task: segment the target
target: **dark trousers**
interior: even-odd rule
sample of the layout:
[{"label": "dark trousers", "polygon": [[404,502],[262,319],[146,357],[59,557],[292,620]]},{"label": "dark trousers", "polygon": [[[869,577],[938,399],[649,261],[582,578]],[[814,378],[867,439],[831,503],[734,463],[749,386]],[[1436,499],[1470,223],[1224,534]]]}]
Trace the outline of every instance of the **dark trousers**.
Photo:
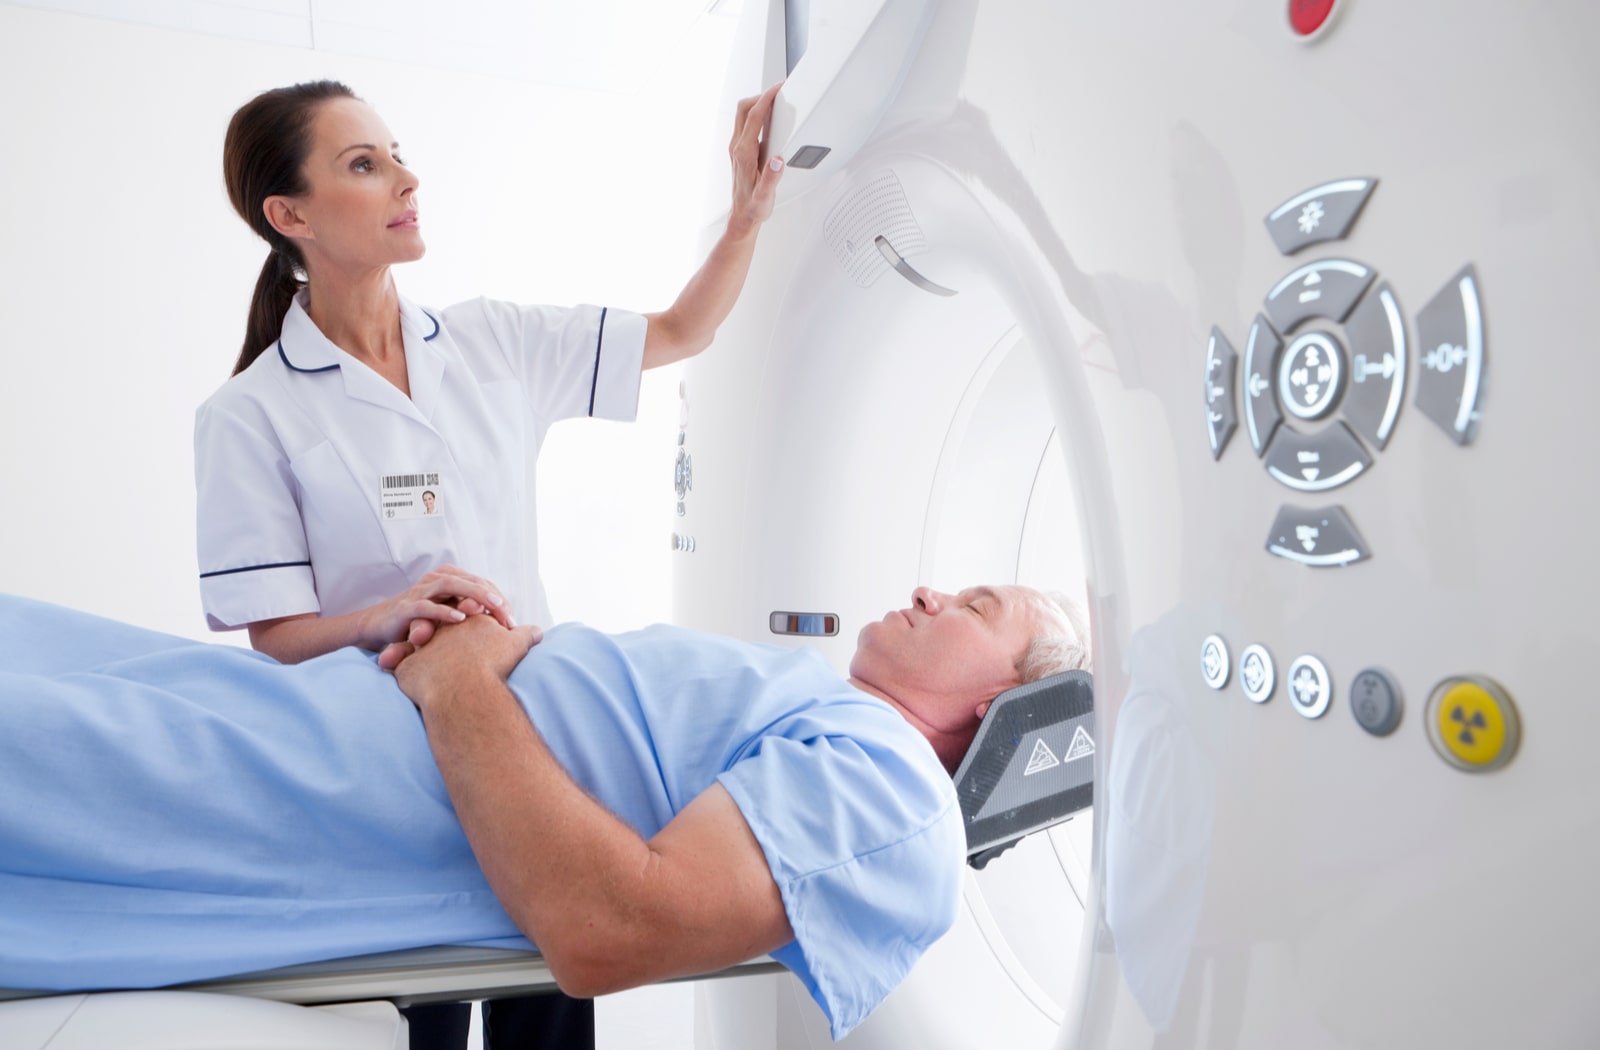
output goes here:
[{"label": "dark trousers", "polygon": [[[572,998],[558,992],[484,1002],[484,1046],[490,1050],[593,1050],[595,1043],[594,1000]],[[470,1003],[444,1003],[408,1007],[403,1010],[410,1027],[411,1050],[461,1050],[465,1047],[470,1024]]]}]

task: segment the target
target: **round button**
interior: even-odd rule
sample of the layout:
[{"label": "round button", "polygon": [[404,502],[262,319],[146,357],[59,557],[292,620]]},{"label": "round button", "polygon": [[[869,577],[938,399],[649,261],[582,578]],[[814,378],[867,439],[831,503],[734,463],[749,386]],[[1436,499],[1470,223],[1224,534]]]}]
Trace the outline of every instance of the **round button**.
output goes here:
[{"label": "round button", "polygon": [[1284,354],[1279,367],[1278,384],[1279,400],[1292,415],[1305,420],[1317,419],[1328,413],[1340,391],[1344,373],[1342,349],[1332,336],[1325,332],[1308,332],[1294,340]]},{"label": "round button", "polygon": [[1275,687],[1275,671],[1271,655],[1262,645],[1252,644],[1242,651],[1239,663],[1240,680],[1247,698],[1256,703],[1264,703],[1270,698]]},{"label": "round button", "polygon": [[1403,707],[1399,686],[1389,673],[1380,668],[1367,668],[1358,673],[1352,681],[1350,689],[1350,702],[1353,715],[1361,727],[1376,736],[1386,736],[1392,733],[1400,723]]},{"label": "round button", "polygon": [[1230,670],[1230,655],[1226,643],[1217,635],[1210,635],[1203,641],[1201,655],[1203,680],[1211,688],[1220,690],[1227,682]]},{"label": "round button", "polygon": [[1314,656],[1302,655],[1291,664],[1286,677],[1286,687],[1294,708],[1305,717],[1315,719],[1325,713],[1331,701],[1332,690],[1330,677],[1323,663]]},{"label": "round button", "polygon": [[1430,741],[1444,760],[1459,769],[1471,772],[1487,772],[1504,766],[1512,759],[1520,741],[1520,720],[1514,704],[1502,688],[1490,679],[1478,676],[1455,676],[1440,682],[1430,695],[1425,716]]},{"label": "round button", "polygon": [[1303,37],[1313,36],[1325,26],[1335,5],[1335,0],[1289,0],[1288,11],[1290,25],[1297,34]]}]

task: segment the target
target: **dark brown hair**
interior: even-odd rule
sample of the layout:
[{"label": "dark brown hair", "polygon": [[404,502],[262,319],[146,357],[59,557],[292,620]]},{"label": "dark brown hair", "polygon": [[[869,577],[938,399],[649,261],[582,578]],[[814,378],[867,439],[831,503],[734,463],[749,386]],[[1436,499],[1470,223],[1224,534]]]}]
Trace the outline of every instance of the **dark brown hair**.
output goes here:
[{"label": "dark brown hair", "polygon": [[272,248],[254,289],[244,342],[233,371],[235,375],[247,368],[278,336],[294,295],[303,284],[297,273],[305,271],[304,257],[294,243],[271,226],[264,213],[263,202],[272,195],[299,196],[308,191],[303,169],[311,144],[311,124],[318,105],[336,98],[358,98],[350,88],[336,81],[320,80],[262,92],[235,112],[226,131],[223,161],[225,183],[231,203],[239,215]]}]

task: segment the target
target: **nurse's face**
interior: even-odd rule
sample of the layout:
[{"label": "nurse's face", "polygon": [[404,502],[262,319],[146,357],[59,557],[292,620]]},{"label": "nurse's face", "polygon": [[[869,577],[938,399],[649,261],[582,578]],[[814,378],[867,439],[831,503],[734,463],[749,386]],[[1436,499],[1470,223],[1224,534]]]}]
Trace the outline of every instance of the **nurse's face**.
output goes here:
[{"label": "nurse's face", "polygon": [[331,265],[346,270],[374,269],[421,258],[426,249],[419,228],[416,195],[418,180],[403,163],[397,141],[377,113],[363,101],[340,98],[319,104],[311,126],[311,147],[303,168],[310,191],[297,198],[271,198],[267,203],[269,219],[274,217],[272,200],[287,201],[290,227],[283,231],[296,238],[312,270]]},{"label": "nurse's face", "polygon": [[1021,682],[1016,668],[1035,632],[1036,608],[1025,587],[974,587],[952,595],[921,586],[913,592],[911,607],[894,611],[861,629],[850,675],[896,698],[929,724],[946,731],[956,731],[975,718],[975,708]]}]

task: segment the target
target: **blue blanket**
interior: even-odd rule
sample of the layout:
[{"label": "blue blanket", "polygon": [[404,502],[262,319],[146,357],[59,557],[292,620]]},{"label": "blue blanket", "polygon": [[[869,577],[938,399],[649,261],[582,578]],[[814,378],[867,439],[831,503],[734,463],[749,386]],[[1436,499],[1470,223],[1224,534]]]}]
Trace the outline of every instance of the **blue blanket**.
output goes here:
[{"label": "blue blanket", "polygon": [[[438,944],[526,944],[489,890],[457,822],[416,711],[368,653],[348,649],[290,668],[248,651],[166,636],[37,602],[0,597],[0,986],[55,990],[157,986],[327,958]],[[961,879],[962,829],[950,781],[925,741],[890,707],[849,687],[815,655],[662,626],[615,637],[568,624],[551,630],[512,676],[512,688],[558,759],[586,789],[647,838],[714,781],[725,784],[754,830],[784,898],[797,941],[774,954],[804,981],[840,1036],[865,1017],[954,919]]]}]

